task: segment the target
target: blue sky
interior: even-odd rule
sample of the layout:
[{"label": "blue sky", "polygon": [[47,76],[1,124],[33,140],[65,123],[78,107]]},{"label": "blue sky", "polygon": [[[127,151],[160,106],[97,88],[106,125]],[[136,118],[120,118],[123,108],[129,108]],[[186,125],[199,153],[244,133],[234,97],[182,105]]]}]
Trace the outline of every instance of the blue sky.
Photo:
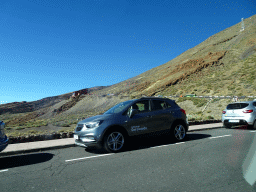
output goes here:
[{"label": "blue sky", "polygon": [[16,101],[34,101],[46,97],[58,95],[89,87],[112,85],[138,75],[148,70],[168,62],[185,51],[199,44],[212,35],[240,22],[242,17],[246,19],[256,13],[256,2],[252,0],[237,1],[233,0],[217,1],[199,0],[193,1],[145,0],[41,0],[0,0],[0,86],[1,90],[0,99],[0,104],[8,103]]}]

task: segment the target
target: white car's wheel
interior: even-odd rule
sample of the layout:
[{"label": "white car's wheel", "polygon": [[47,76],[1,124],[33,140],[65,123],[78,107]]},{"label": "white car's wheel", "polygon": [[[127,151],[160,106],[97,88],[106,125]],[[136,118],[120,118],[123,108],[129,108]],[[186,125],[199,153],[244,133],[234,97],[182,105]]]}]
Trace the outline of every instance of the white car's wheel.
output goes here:
[{"label": "white car's wheel", "polygon": [[229,128],[233,127],[229,124],[223,124],[224,127],[229,129]]}]

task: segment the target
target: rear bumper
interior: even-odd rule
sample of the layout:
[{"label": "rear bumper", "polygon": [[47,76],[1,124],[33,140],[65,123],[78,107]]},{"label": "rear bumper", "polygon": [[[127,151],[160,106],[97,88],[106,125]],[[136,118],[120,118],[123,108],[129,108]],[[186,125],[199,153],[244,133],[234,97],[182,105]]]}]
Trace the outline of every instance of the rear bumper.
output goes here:
[{"label": "rear bumper", "polygon": [[229,120],[224,120],[223,123],[225,125],[229,125],[233,126],[240,125],[249,125],[247,121],[245,120],[243,120],[239,119],[238,121],[240,122],[229,122]]},{"label": "rear bumper", "polygon": [[[227,124],[238,125],[245,125],[245,124],[249,125],[253,125],[253,124],[255,120],[255,116],[248,115],[240,116],[226,116],[222,115],[222,122]],[[237,122],[230,122],[232,121],[239,121]]]},{"label": "rear bumper", "polygon": [[8,145],[9,138],[8,140],[7,136],[6,135],[4,139],[0,139],[0,152],[4,150]]}]

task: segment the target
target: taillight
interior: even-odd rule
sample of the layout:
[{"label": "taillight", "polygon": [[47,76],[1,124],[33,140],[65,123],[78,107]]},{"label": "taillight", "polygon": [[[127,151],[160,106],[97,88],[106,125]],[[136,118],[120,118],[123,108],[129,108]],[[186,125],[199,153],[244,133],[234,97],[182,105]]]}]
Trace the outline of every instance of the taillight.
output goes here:
[{"label": "taillight", "polygon": [[180,109],[180,111],[186,115],[186,113],[184,109]]},{"label": "taillight", "polygon": [[252,113],[254,111],[252,110],[244,110],[243,113]]},{"label": "taillight", "polygon": [[226,111],[222,111],[222,114],[226,114]]}]

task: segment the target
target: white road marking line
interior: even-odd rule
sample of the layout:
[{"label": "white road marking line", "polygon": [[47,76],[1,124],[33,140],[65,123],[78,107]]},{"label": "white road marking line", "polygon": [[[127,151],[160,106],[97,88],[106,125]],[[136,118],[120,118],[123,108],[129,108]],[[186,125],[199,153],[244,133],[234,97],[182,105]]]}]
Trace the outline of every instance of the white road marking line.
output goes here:
[{"label": "white road marking line", "polygon": [[186,142],[180,142],[178,143],[174,143],[177,144],[182,144]]},{"label": "white road marking line", "polygon": [[162,146],[149,147],[152,148],[157,148],[166,146],[170,146],[168,145],[161,145]]},{"label": "white road marking line", "polygon": [[252,132],[256,132],[256,131],[249,131]]},{"label": "white road marking line", "polygon": [[152,148],[156,148],[168,146],[173,145],[186,143],[184,142],[181,142],[172,144],[157,146],[153,147],[149,147]]},{"label": "white road marking line", "polygon": [[224,135],[222,136],[211,137],[208,139],[212,139],[224,137],[230,136],[232,135]]},{"label": "white road marking line", "polygon": [[5,172],[9,170],[7,169],[3,170],[0,170],[0,172]]},{"label": "white road marking line", "polygon": [[106,154],[94,156],[86,157],[74,159],[69,160],[65,160],[65,162],[67,162],[74,161],[87,159],[100,157],[105,156],[112,155],[115,153],[110,153],[112,154]]}]

